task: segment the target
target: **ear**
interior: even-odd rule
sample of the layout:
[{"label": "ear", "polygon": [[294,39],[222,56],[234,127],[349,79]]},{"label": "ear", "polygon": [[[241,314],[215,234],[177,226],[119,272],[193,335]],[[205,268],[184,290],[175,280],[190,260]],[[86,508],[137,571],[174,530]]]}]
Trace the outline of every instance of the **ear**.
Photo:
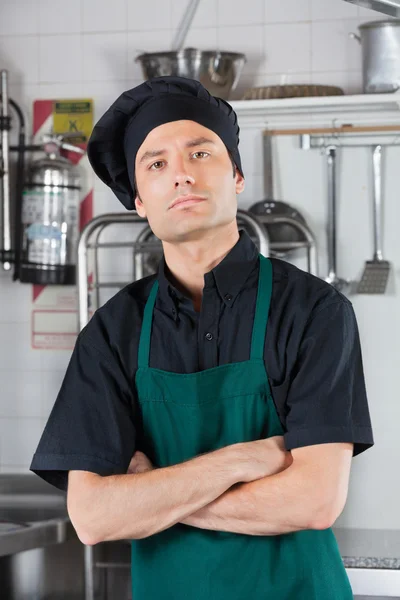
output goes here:
[{"label": "ear", "polygon": [[235,184],[236,190],[236,194],[238,194],[242,193],[245,187],[245,182],[244,178],[240,173],[238,169],[236,167]]},{"label": "ear", "polygon": [[136,196],[135,201],[136,210],[139,216],[143,218],[146,218],[146,211],[142,202],[139,198],[140,197]]}]

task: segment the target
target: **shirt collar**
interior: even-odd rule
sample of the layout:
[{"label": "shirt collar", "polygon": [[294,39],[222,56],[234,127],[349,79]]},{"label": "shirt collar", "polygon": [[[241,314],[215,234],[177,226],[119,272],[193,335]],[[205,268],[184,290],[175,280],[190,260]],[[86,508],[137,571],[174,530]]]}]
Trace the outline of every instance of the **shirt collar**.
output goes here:
[{"label": "shirt collar", "polygon": [[[217,266],[204,275],[205,287],[212,287],[216,285],[219,295],[226,306],[232,306],[237,296],[244,286],[247,279],[254,268],[258,260],[259,252],[256,246],[249,236],[244,230],[239,230],[239,239],[235,245]],[[176,320],[180,302],[192,302],[171,283],[168,278],[169,274],[168,267],[163,256],[159,264],[157,278],[158,276],[160,295],[163,302],[171,312]]]}]

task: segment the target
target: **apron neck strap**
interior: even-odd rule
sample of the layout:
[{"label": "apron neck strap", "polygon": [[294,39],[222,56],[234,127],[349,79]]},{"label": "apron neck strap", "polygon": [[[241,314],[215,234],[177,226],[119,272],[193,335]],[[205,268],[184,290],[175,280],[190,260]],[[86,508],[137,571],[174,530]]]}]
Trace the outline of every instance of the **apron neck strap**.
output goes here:
[{"label": "apron neck strap", "polygon": [[264,347],[266,335],[268,318],[272,292],[272,265],[270,260],[259,254],[259,273],[258,288],[253,328],[250,359],[263,359],[264,353]]},{"label": "apron neck strap", "polygon": [[141,368],[149,366],[152,322],[153,311],[158,290],[158,281],[156,280],[153,285],[149,296],[145,306],[141,331],[139,344],[138,357],[138,367]]},{"label": "apron neck strap", "polygon": [[[257,296],[251,344],[251,352],[250,359],[263,359],[268,317],[272,291],[272,266],[270,260],[259,254],[259,275]],[[149,296],[145,306],[140,338],[138,354],[138,368],[149,367],[150,346],[153,311],[158,290],[158,281],[156,280],[153,285]]]}]

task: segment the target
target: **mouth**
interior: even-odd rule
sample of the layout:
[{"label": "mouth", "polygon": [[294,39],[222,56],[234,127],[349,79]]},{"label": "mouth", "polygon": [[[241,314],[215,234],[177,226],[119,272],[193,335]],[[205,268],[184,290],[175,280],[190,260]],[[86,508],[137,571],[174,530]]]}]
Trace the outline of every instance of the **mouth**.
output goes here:
[{"label": "mouth", "polygon": [[183,207],[202,202],[206,200],[206,198],[200,196],[192,195],[184,195],[186,196],[181,196],[174,200],[172,204],[170,205],[169,209]]}]

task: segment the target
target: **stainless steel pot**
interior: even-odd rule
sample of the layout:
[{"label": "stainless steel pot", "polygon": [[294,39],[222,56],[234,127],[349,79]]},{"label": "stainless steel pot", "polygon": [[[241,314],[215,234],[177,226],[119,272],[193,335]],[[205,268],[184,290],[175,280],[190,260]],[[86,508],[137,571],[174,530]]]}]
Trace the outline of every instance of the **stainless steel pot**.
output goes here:
[{"label": "stainless steel pot", "polygon": [[223,99],[228,99],[230,94],[236,87],[246,59],[244,54],[220,51],[204,51],[193,48],[188,48],[175,52],[163,52],[145,53],[137,56],[135,60],[141,64],[144,79],[155,77],[172,75],[190,78],[200,81],[210,93]]},{"label": "stainless steel pot", "polygon": [[391,19],[364,23],[359,26],[360,36],[353,33],[350,35],[361,43],[362,55],[363,87],[364,93],[382,93],[395,92],[400,89],[400,19]]}]

